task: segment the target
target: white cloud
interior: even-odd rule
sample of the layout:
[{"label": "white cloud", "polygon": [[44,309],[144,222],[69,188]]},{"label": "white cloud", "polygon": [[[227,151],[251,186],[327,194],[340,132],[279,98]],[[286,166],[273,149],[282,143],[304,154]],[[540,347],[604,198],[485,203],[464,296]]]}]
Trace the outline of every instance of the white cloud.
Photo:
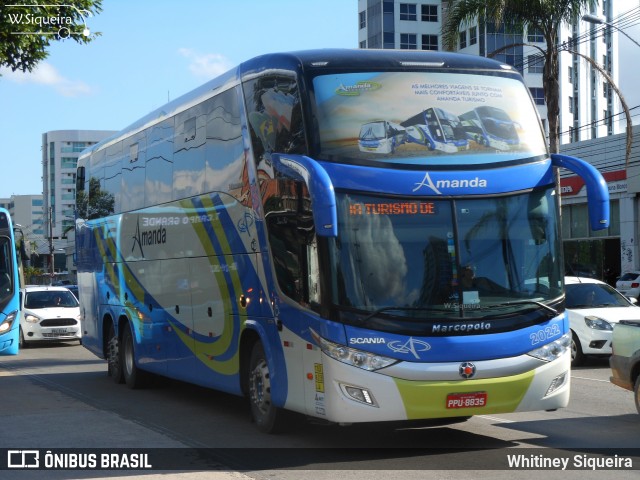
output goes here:
[{"label": "white cloud", "polygon": [[70,80],[64,77],[50,64],[46,62],[41,62],[30,72],[13,71],[7,68],[0,68],[0,75],[7,80],[22,84],[34,84],[47,86],[52,88],[60,94],[67,97],[75,97],[90,94],[92,90],[88,85],[83,82]]},{"label": "white cloud", "polygon": [[189,66],[189,71],[197,77],[211,79],[227,71],[233,66],[225,56],[218,54],[202,54],[193,50],[185,48],[178,49],[180,55],[186,58],[190,61]]}]

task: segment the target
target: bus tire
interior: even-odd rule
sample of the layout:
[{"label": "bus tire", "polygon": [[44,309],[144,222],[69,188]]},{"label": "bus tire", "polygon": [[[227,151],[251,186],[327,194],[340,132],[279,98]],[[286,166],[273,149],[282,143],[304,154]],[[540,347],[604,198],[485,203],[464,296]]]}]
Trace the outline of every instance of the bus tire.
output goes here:
[{"label": "bus tire", "polygon": [[584,362],[584,356],[581,345],[580,341],[576,334],[572,330],[571,351],[571,366],[576,367],[582,365]]},{"label": "bus tire", "polygon": [[640,375],[637,375],[639,376],[635,379],[634,388],[634,399],[637,412],[640,414]]},{"label": "bus tire", "polygon": [[258,341],[253,346],[248,367],[248,393],[252,418],[258,429],[265,433],[278,433],[284,431],[287,423],[286,417],[288,412],[273,405],[271,397],[271,374],[263,345]]},{"label": "bus tire", "polygon": [[146,383],[146,379],[145,372],[141,370],[136,366],[135,359],[134,339],[130,328],[128,325],[124,330],[122,340],[122,347],[120,351],[120,363],[122,366],[122,370],[124,381],[129,388],[136,389],[144,387]]},{"label": "bus tire", "polygon": [[124,379],[120,351],[120,341],[112,323],[109,328],[107,348],[106,354],[108,367],[108,374],[116,384],[124,383]]}]

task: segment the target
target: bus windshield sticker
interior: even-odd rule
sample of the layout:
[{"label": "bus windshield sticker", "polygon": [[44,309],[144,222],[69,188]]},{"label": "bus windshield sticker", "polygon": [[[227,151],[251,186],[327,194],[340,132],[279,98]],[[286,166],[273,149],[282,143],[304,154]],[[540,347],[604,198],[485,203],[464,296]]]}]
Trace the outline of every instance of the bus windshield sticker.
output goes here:
[{"label": "bus windshield sticker", "polygon": [[546,143],[533,103],[521,101],[529,94],[524,84],[517,79],[473,74],[425,72],[369,72],[319,76],[314,79],[316,106],[322,154],[397,163],[406,163],[432,165],[469,165],[528,158],[546,154]]}]

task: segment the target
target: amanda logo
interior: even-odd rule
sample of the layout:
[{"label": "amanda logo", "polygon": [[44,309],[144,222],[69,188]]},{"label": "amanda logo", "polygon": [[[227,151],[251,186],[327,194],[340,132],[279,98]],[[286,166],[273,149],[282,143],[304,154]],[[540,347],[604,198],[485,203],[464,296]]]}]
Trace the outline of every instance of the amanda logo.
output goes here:
[{"label": "amanda logo", "polygon": [[383,86],[380,83],[367,81],[362,81],[356,83],[352,85],[345,85],[341,84],[336,90],[336,94],[343,96],[358,96],[362,93],[374,91],[379,89]]},{"label": "amanda logo", "polygon": [[427,188],[439,195],[442,195],[441,189],[475,188],[487,188],[487,180],[477,177],[470,179],[441,179],[434,182],[430,177],[428,171],[420,182],[415,183],[414,192],[423,188]]},{"label": "amanda logo", "polygon": [[167,232],[164,226],[160,226],[151,230],[140,230],[139,218],[136,227],[136,232],[133,237],[133,243],[131,251],[133,253],[137,246],[139,249],[141,258],[145,258],[143,247],[146,246],[151,246],[161,244],[165,244],[167,240]]}]

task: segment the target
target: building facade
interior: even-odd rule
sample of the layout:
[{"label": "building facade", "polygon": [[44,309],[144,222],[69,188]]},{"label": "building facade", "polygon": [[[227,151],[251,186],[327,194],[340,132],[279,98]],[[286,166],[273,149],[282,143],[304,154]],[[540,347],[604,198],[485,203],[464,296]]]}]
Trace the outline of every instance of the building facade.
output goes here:
[{"label": "building facade", "polygon": [[[592,65],[588,59],[592,59],[604,68],[614,83],[618,83],[618,33],[616,29],[581,20],[572,25],[564,25],[559,33],[560,67],[560,143],[568,143],[611,135],[621,132],[621,105],[609,83]],[[442,26],[447,16],[449,0],[358,0],[359,48],[434,50],[444,50],[441,33]],[[541,49],[546,50],[547,46],[540,32],[516,30],[510,26],[476,21],[460,27],[456,51],[474,55],[489,56],[513,66],[521,72],[536,104],[546,132],[547,111],[543,94]],[[601,0],[590,14],[614,25],[619,15],[618,9],[622,2],[618,0]],[[510,45],[516,46],[501,50]]]},{"label": "building facade", "polygon": [[[42,193],[44,217],[44,233],[47,243],[39,253],[50,259],[44,264],[49,271],[58,261],[55,255],[59,255],[68,249],[69,240],[68,235],[74,228],[77,160],[80,154],[84,149],[116,133],[115,131],[73,130],[48,131],[42,135],[42,171],[43,188]],[[65,260],[62,265],[74,262]]]},{"label": "building facade", "polygon": [[603,175],[609,188],[611,220],[609,229],[595,232],[590,230],[586,202],[586,187],[580,178],[568,172],[563,172],[561,179],[562,209],[562,230],[567,271],[602,278],[611,283],[622,272],[639,269],[640,263],[640,250],[638,244],[638,235],[640,211],[640,126],[635,125],[632,132],[633,140],[631,157],[627,166],[625,160],[626,132],[601,139],[594,139],[561,145],[561,153],[581,158],[595,166]]}]

